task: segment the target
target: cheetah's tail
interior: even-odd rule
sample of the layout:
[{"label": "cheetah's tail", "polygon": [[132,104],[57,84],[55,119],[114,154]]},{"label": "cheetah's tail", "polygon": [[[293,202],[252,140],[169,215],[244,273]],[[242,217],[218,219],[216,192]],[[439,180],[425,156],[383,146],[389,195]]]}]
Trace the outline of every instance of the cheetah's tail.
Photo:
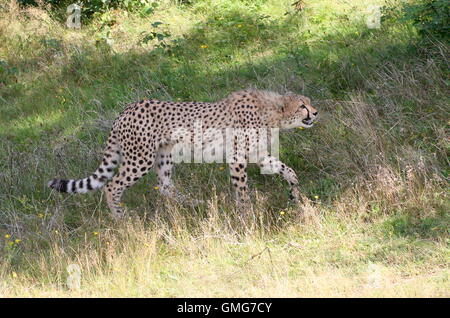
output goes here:
[{"label": "cheetah's tail", "polygon": [[121,157],[120,148],[116,140],[113,131],[108,138],[108,146],[103,157],[102,162],[95,172],[86,178],[80,179],[54,179],[48,182],[48,186],[53,189],[60,192],[75,193],[84,193],[101,188],[113,177],[115,168],[119,165]]}]

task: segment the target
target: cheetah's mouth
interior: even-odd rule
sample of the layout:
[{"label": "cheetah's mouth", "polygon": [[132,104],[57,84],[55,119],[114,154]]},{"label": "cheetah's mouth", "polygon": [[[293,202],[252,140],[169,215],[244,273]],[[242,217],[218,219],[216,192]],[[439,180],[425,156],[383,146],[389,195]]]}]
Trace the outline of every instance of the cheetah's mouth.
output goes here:
[{"label": "cheetah's mouth", "polygon": [[313,120],[309,119],[310,120],[304,119],[302,121],[302,127],[309,128],[313,126],[314,125]]}]

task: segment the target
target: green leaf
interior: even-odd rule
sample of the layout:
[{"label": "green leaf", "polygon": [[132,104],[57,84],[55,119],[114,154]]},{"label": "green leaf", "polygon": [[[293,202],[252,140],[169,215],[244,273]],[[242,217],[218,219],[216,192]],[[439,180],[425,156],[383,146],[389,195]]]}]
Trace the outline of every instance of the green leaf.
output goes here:
[{"label": "green leaf", "polygon": [[159,21],[158,21],[153,23],[152,22],[151,26],[156,28],[160,25],[164,23]]}]

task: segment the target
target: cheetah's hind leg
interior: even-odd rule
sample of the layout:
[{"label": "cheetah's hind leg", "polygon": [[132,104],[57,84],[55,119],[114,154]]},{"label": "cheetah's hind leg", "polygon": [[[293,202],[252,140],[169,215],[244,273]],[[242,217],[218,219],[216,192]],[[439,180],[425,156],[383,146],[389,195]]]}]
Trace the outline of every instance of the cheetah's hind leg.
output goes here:
[{"label": "cheetah's hind leg", "polygon": [[122,218],[124,214],[123,206],[121,202],[121,198],[124,190],[130,187],[135,183],[151,169],[155,161],[156,154],[150,149],[148,157],[144,159],[140,158],[133,160],[133,158],[123,158],[123,162],[119,169],[117,174],[113,178],[105,187],[106,201],[112,213],[113,218],[118,219]]},{"label": "cheetah's hind leg", "polygon": [[156,162],[155,168],[158,182],[157,188],[163,196],[170,200],[173,200],[180,203],[184,203],[188,204],[192,206],[196,206],[204,202],[203,200],[193,199],[177,190],[172,180],[173,170],[174,164],[172,154],[173,144],[164,144],[159,147]]}]

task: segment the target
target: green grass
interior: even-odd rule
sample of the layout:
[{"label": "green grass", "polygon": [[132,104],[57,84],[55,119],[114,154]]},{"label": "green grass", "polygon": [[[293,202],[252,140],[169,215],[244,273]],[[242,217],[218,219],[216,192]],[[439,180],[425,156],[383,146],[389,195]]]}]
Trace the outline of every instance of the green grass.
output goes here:
[{"label": "green grass", "polygon": [[[164,0],[151,16],[112,11],[75,31],[66,29],[58,20],[41,9],[20,9],[11,2],[0,2],[0,255],[0,295],[8,297],[23,296],[314,296],[402,296],[449,297],[449,149],[448,44],[430,39],[425,42],[411,25],[385,20],[379,29],[368,29],[364,22],[368,1],[307,1],[304,11],[294,12],[290,1],[214,1],[200,0],[188,5]],[[94,170],[99,162],[112,121],[127,103],[145,98],[176,100],[214,101],[247,86],[283,92],[289,90],[309,96],[321,115],[318,125],[309,130],[293,130],[281,135],[281,159],[298,172],[305,201],[296,207],[287,203],[287,186],[279,177],[261,176],[253,166],[250,173],[254,210],[244,217],[234,209],[227,169],[221,170],[221,165],[177,165],[175,179],[178,188],[193,197],[201,197],[208,203],[195,207],[166,202],[153,188],[156,178],[151,174],[127,191],[124,198],[131,217],[113,224],[101,192],[86,195],[66,196],[50,192],[45,183],[55,177],[81,178]],[[81,289],[68,289],[66,267],[74,263],[82,269]],[[141,40],[150,32],[172,35],[164,40],[165,48],[156,40],[144,44]],[[151,23],[164,22],[155,28]]]}]

